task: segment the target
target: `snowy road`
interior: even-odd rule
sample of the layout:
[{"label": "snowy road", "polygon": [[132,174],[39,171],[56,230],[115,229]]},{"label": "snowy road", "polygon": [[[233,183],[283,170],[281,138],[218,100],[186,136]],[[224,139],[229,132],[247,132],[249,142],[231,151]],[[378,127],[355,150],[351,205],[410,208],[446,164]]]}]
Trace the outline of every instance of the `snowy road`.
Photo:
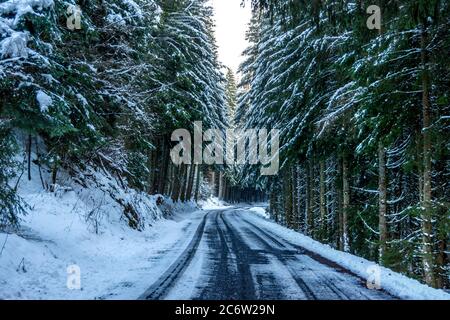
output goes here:
[{"label": "snowy road", "polygon": [[188,245],[178,258],[140,298],[145,299],[193,299],[212,300],[235,299],[359,299],[394,299],[390,295],[382,291],[366,289],[364,280],[340,266],[281,237],[272,233],[265,220],[243,208],[232,208],[206,212]]}]

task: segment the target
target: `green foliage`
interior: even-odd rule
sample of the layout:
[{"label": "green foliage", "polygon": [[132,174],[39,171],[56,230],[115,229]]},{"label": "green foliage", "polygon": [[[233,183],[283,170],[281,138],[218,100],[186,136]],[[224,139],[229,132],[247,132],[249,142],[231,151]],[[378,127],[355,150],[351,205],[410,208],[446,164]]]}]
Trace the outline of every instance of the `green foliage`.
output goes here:
[{"label": "green foliage", "polygon": [[233,72],[230,68],[227,69],[226,78],[226,85],[225,89],[226,93],[226,99],[228,110],[228,115],[232,118],[234,118],[234,115],[236,111],[237,101],[236,103],[237,97],[237,86],[235,76]]},{"label": "green foliage", "polygon": [[[167,166],[169,147],[155,142],[170,140],[171,131],[180,128],[191,128],[194,121],[202,120],[205,128],[213,127],[224,130],[227,124],[225,93],[225,78],[220,69],[213,31],[212,10],[206,1],[101,0],[85,1],[36,0],[28,3],[27,10],[19,10],[26,0],[7,0],[0,4],[0,113],[1,119],[8,118],[12,128],[43,139],[47,152],[39,156],[39,162],[57,174],[60,167],[71,169],[87,165],[97,165],[118,176],[140,191],[156,192],[155,185],[148,177],[156,172],[161,173]],[[81,12],[81,30],[69,30],[67,23],[69,5],[79,5]],[[5,191],[3,200],[13,206],[13,195]],[[157,153],[161,154],[161,160],[154,160]],[[12,155],[5,153],[4,157],[9,160]]]},{"label": "green foliage", "polygon": [[[330,241],[332,245],[342,248],[343,185],[342,168],[343,157],[349,161],[350,206],[347,221],[351,251],[373,260],[379,260],[379,167],[378,151],[381,145],[386,154],[388,247],[382,263],[397,270],[416,276],[422,274],[421,199],[423,191],[424,151],[423,134],[426,129],[432,139],[433,232],[436,261],[448,245],[449,227],[445,218],[448,214],[448,154],[449,128],[448,123],[449,101],[448,96],[450,59],[449,54],[449,3],[444,1],[374,1],[382,8],[382,30],[368,30],[366,26],[367,14],[363,3],[359,1],[300,1],[252,0],[255,11],[249,32],[250,46],[245,52],[247,58],[241,68],[243,74],[236,116],[238,124],[250,128],[277,128],[281,130],[280,157],[283,172],[294,167],[301,169],[293,186],[299,190],[298,212],[308,211],[308,215],[300,214],[298,223],[313,236]],[[328,160],[326,190],[327,194],[328,236],[309,223],[311,215],[318,219],[319,211],[317,178],[311,186],[307,173],[310,161],[316,176],[318,160]],[[292,195],[276,190],[276,185],[286,179],[259,177],[257,167],[245,166],[239,174],[243,185],[258,184],[275,194],[274,204],[283,202]],[[429,75],[429,84],[432,124],[430,128],[423,129],[423,95],[424,75]],[[309,209],[309,193],[314,194],[314,204]],[[285,214],[290,215],[291,208],[285,205]]]}]

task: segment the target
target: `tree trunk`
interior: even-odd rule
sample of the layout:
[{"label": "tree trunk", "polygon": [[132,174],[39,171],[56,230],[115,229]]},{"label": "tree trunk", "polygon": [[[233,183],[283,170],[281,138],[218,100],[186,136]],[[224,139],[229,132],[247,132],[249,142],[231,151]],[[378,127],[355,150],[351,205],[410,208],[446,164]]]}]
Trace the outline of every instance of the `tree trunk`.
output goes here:
[{"label": "tree trunk", "polygon": [[272,190],[270,193],[270,212],[271,218],[275,220],[275,222],[278,222],[278,204],[277,202],[278,198],[275,190]]},{"label": "tree trunk", "polygon": [[195,202],[197,202],[199,201],[199,197],[201,181],[201,169],[199,165],[196,165],[196,178],[195,195]]},{"label": "tree trunk", "polygon": [[298,184],[297,177],[297,167],[295,164],[291,169],[291,180],[292,188],[291,192],[292,196],[292,228],[296,230],[298,229],[298,207],[297,205],[298,201],[297,182]]},{"label": "tree trunk", "polygon": [[387,247],[387,241],[388,235],[386,219],[387,209],[387,193],[386,170],[386,155],[384,147],[380,141],[378,148],[379,172],[379,236],[379,261],[381,265],[384,265],[384,260]]},{"label": "tree trunk", "polygon": [[188,180],[188,167],[186,164],[182,164],[184,165],[181,165],[182,170],[181,171],[181,180],[180,197],[181,202],[185,202],[186,200],[186,195]]},{"label": "tree trunk", "polygon": [[157,193],[157,163],[157,151],[160,151],[159,146],[154,143],[155,145],[155,149],[149,151],[149,161],[148,159],[149,166],[148,170],[149,168],[148,186],[149,188],[148,193],[152,195],[153,194]]},{"label": "tree trunk", "polygon": [[173,169],[174,176],[173,183],[172,192],[171,197],[174,202],[177,202],[179,198],[180,190],[180,179],[181,167],[179,166],[175,166]]},{"label": "tree trunk", "polygon": [[53,165],[51,177],[51,186],[50,190],[51,192],[55,192],[56,191],[57,171],[58,173],[58,162],[59,161],[55,160]]},{"label": "tree trunk", "polygon": [[327,224],[326,209],[325,178],[325,161],[321,159],[320,164],[320,200],[320,207],[321,229],[321,240],[325,240],[327,237]]},{"label": "tree trunk", "polygon": [[219,194],[219,199],[226,201],[230,200],[228,199],[227,188],[228,188],[227,181],[223,181],[222,188],[222,193],[221,197]]},{"label": "tree trunk", "polygon": [[215,196],[216,196],[215,192],[216,186],[215,188],[216,182],[216,173],[217,172],[213,171],[211,173],[211,185],[212,195]]},{"label": "tree trunk", "polygon": [[343,187],[342,180],[342,161],[338,160],[337,161],[338,175],[335,186],[336,186],[337,204],[336,208],[337,214],[336,221],[337,219],[337,228],[336,241],[336,245],[339,250],[344,251],[343,238],[344,238],[343,233],[343,190],[342,185]]},{"label": "tree trunk", "polygon": [[170,151],[166,142],[165,138],[162,138],[162,167],[159,176],[158,189],[158,193],[163,194],[164,194],[166,187],[168,172],[170,161]]},{"label": "tree trunk", "polygon": [[192,193],[193,193],[194,181],[197,167],[196,166],[192,164],[193,165],[190,165],[189,175],[189,179],[188,186],[186,193],[186,198],[187,200],[191,200],[193,196]]},{"label": "tree trunk", "polygon": [[418,181],[419,195],[419,202],[423,204],[423,189],[424,191],[423,184],[423,176],[424,178],[423,171],[423,158],[422,154],[423,150],[423,143],[421,138],[421,134],[422,133],[418,132],[418,136],[416,140],[416,144],[417,146],[416,150],[417,158]]},{"label": "tree trunk", "polygon": [[305,202],[305,206],[304,227],[304,233],[305,235],[309,235],[310,231],[310,227],[309,222],[310,222],[311,210],[312,206],[311,205],[311,183],[310,179],[311,179],[309,167],[309,164],[307,164],[306,175]]},{"label": "tree trunk", "polygon": [[447,287],[448,283],[448,276],[447,272],[446,267],[448,264],[447,254],[448,250],[447,245],[447,240],[445,236],[444,236],[440,239],[439,238],[438,247],[437,263],[438,273],[436,281],[436,287],[439,288],[443,288]]},{"label": "tree trunk", "polygon": [[342,246],[345,253],[350,251],[349,241],[348,226],[348,221],[350,202],[350,190],[349,186],[348,165],[348,160],[346,155],[343,156],[342,169],[343,202],[342,219]]},{"label": "tree trunk", "polygon": [[291,186],[290,171],[286,169],[284,176],[284,195],[285,205],[284,203],[285,210],[285,214],[286,224],[288,228],[292,228],[292,193]]},{"label": "tree trunk", "polygon": [[37,162],[39,174],[40,179],[41,183],[43,189],[46,189],[46,185],[43,178],[42,173],[41,156],[39,148],[38,139],[35,137],[34,141],[35,143],[36,152]]},{"label": "tree trunk", "polygon": [[270,215],[272,219],[276,220],[276,196],[275,191],[272,190],[270,193],[269,202],[269,209]]},{"label": "tree trunk", "polygon": [[312,156],[310,161],[308,161],[307,178],[307,194],[308,200],[307,210],[308,214],[307,216],[308,234],[313,237],[314,237],[315,232],[314,209],[314,180],[315,182],[314,175],[314,164]]},{"label": "tree trunk", "polygon": [[174,182],[174,173],[175,167],[173,164],[169,164],[168,169],[167,176],[167,180],[165,188],[162,192],[157,192],[164,195],[168,195],[170,196],[172,194]]},{"label": "tree trunk", "polygon": [[423,91],[422,96],[423,118],[423,126],[422,130],[423,136],[423,206],[421,220],[422,218],[423,247],[422,245],[424,276],[425,282],[429,285],[435,287],[435,282],[433,266],[433,243],[432,212],[432,188],[431,173],[432,169],[431,150],[431,136],[430,132],[431,128],[431,116],[429,76],[427,65],[428,59],[426,51],[428,41],[426,26],[423,26],[421,36],[421,55],[423,71],[422,80],[422,87]]},{"label": "tree trunk", "polygon": [[31,178],[31,152],[32,142],[32,138],[31,133],[29,136],[28,134],[27,151],[27,163],[28,179],[30,182]]},{"label": "tree trunk", "polygon": [[221,171],[219,174],[219,186],[218,197],[219,199],[223,199],[223,174]]}]

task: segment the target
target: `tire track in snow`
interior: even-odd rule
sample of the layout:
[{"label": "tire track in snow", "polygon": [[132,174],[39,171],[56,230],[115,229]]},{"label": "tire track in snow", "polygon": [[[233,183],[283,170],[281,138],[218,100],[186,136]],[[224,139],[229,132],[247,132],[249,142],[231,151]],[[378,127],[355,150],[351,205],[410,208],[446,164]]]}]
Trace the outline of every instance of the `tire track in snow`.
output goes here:
[{"label": "tire track in snow", "polygon": [[[237,280],[237,270],[234,270],[231,265],[236,259],[232,257],[232,252],[229,244],[228,237],[224,232],[219,220],[219,212],[214,212],[210,217],[211,224],[207,226],[205,232],[207,244],[210,250],[208,258],[211,263],[208,271],[211,273],[207,284],[196,299],[203,300],[211,299],[215,300],[228,299],[239,299],[236,288],[238,288],[239,284]],[[218,287],[222,290],[217,290]]]},{"label": "tire track in snow", "polygon": [[236,260],[239,276],[240,282],[239,292],[240,290],[239,298],[243,300],[252,300],[256,299],[256,293],[254,285],[253,279],[250,268],[251,261],[249,259],[248,253],[252,251],[240,237],[230,223],[226,221],[222,212],[219,215],[219,216],[225,227],[230,238],[233,249],[236,256]]},{"label": "tire track in snow", "polygon": [[138,298],[138,300],[160,300],[165,297],[176,282],[182,275],[188,266],[196,252],[203,235],[207,218],[210,213],[206,213],[198,227],[192,239],[187,247],[179,257],[160,277],[145,293]]}]

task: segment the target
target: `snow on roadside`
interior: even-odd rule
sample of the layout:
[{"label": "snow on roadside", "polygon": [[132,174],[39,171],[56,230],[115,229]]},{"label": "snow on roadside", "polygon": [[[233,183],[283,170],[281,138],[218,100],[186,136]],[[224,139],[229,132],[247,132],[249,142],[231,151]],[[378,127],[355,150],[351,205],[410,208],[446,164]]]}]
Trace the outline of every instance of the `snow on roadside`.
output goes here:
[{"label": "snow on roadside", "polygon": [[[157,206],[156,202],[159,196],[152,196],[129,189],[123,189],[113,178],[91,168],[89,174],[95,175],[97,182],[102,188],[89,184],[88,188],[82,188],[61,171],[55,193],[50,193],[42,188],[38,166],[32,165],[32,180],[28,181],[24,175],[20,182],[18,192],[29,206],[28,213],[23,219],[19,231],[9,234],[0,232],[0,299],[135,299],[143,293],[178,256],[187,245],[201,220],[203,215],[193,203],[183,204],[173,204],[170,199],[164,199],[164,206]],[[142,217],[142,232],[131,229],[123,215],[123,208],[109,196],[112,191],[115,197],[132,204]],[[81,289],[69,289],[68,282],[76,285],[76,281],[70,282],[76,275],[71,272],[80,268]],[[42,167],[43,181],[49,181],[49,173]],[[162,208],[171,212],[162,212]]]},{"label": "snow on roadside", "polygon": [[[187,244],[181,239],[189,236],[190,229],[195,229],[188,220],[160,220],[144,232],[140,232],[113,224],[108,225],[109,231],[98,235],[86,230],[86,224],[79,217],[60,212],[56,214],[48,213],[30,214],[32,228],[27,235],[20,235],[0,233],[0,242],[5,244],[0,260],[0,299],[135,299],[145,291],[176,258]],[[75,265],[80,268],[81,290],[70,290],[66,283],[71,279],[67,267]],[[33,220],[50,227],[45,230],[38,229]]]},{"label": "snow on roadside", "polygon": [[254,213],[258,216],[265,219],[270,219],[270,216],[263,207],[256,206],[258,207],[253,207],[248,210]]},{"label": "snow on roadside", "polygon": [[220,200],[216,197],[211,197],[206,200],[203,200],[199,201],[199,206],[204,210],[217,210],[231,208],[231,206],[227,205],[224,201]]},{"label": "snow on roadside", "polygon": [[374,267],[379,268],[381,279],[381,287],[388,292],[402,299],[415,300],[450,300],[450,295],[443,290],[435,289],[423,284],[418,281],[407,277],[363,258],[355,256],[351,254],[336,250],[327,245],[323,244],[297,232],[279,225],[274,222],[259,218],[259,214],[246,214],[250,219],[278,236],[317,254],[336,263],[353,272],[362,278],[367,279]]},{"label": "snow on roadside", "polygon": [[183,281],[177,281],[172,289],[171,288],[164,300],[181,300],[192,299],[192,297],[199,297],[201,289],[197,285],[200,283],[207,283],[208,279],[208,275],[204,274],[204,269],[209,270],[209,263],[207,258],[206,253],[208,249],[207,245],[205,241],[200,241],[199,245],[191,261],[187,267],[183,274]]}]

